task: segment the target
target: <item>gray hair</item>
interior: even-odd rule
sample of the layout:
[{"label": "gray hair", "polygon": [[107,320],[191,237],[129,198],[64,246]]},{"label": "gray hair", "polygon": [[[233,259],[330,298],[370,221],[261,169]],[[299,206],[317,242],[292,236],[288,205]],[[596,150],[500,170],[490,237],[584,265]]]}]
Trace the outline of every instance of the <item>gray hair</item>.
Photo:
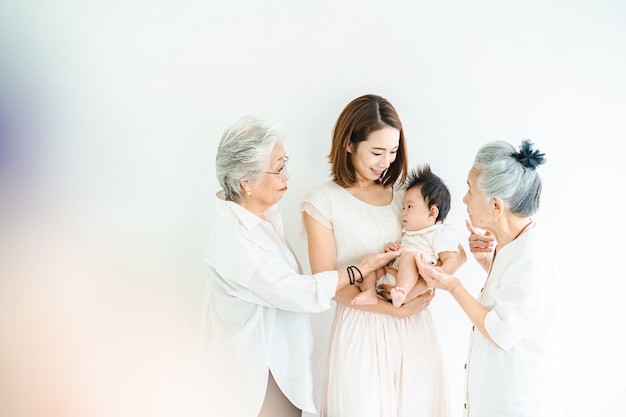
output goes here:
[{"label": "gray hair", "polygon": [[530,216],[536,213],[539,207],[542,185],[540,177],[536,171],[536,167],[545,162],[544,154],[532,149],[532,142],[524,140],[518,152],[510,143],[502,141],[495,141],[487,144],[480,148],[475,158],[473,168],[478,172],[477,185],[483,191],[487,198],[497,197],[504,200],[513,214],[524,217]]},{"label": "gray hair", "polygon": [[217,178],[225,194],[225,199],[229,201],[241,201],[243,190],[241,186],[241,181],[247,181],[253,185],[257,184],[267,167],[275,145],[282,142],[284,138],[284,132],[276,127],[269,126],[262,121],[252,116],[244,116],[226,129],[222,136],[216,155],[216,172]]}]

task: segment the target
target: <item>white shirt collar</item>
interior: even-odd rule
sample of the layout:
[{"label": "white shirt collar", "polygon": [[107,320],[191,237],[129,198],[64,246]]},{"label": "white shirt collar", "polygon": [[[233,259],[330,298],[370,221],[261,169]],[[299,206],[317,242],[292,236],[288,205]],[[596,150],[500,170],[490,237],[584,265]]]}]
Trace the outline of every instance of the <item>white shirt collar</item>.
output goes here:
[{"label": "white shirt collar", "polygon": [[439,228],[443,226],[443,224],[435,224],[433,225],[419,230],[413,231],[408,231],[404,228],[402,232],[404,234],[402,235],[413,236],[424,234]]},{"label": "white shirt collar", "polygon": [[[229,211],[233,212],[238,217],[242,224],[247,230],[251,230],[261,223],[265,221],[259,217],[240,205],[232,201],[225,200],[225,194],[223,190],[218,191],[216,194],[216,210],[220,212]],[[270,223],[274,224],[273,220],[280,216],[279,209],[276,204],[264,213]]]}]

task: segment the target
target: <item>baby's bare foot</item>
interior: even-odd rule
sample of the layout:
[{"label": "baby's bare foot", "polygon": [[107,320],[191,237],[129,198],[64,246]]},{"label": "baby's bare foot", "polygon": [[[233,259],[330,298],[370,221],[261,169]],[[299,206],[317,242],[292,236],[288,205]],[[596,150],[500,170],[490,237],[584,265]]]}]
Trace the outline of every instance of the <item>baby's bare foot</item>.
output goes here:
[{"label": "baby's bare foot", "polygon": [[375,291],[364,291],[354,297],[351,303],[353,305],[372,305],[377,303],[378,302],[378,298]]},{"label": "baby's bare foot", "polygon": [[406,298],[406,292],[404,288],[402,287],[395,287],[391,289],[390,293],[393,305],[396,307],[400,307],[402,305]]}]

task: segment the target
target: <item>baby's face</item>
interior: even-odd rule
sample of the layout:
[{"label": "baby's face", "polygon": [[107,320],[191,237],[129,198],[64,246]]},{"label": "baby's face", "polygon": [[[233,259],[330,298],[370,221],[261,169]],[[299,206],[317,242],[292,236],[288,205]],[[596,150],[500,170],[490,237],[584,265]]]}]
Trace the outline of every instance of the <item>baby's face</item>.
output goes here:
[{"label": "baby's face", "polygon": [[435,224],[437,213],[430,210],[421,193],[421,187],[414,187],[406,191],[403,200],[402,221],[402,225],[405,230],[412,231],[420,230]]}]

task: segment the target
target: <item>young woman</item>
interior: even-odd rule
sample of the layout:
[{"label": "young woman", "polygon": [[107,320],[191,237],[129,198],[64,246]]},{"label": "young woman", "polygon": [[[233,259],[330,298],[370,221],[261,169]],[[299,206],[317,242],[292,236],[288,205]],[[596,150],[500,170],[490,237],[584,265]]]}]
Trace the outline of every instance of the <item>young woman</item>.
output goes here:
[{"label": "young woman", "polygon": [[[439,346],[430,313],[426,308],[432,296],[432,291],[417,297],[409,293],[403,306],[398,308],[382,300],[373,305],[352,305],[351,301],[359,290],[353,286],[337,292],[335,298],[337,302],[327,352],[321,415],[329,417],[392,417],[433,416],[444,417],[448,415],[447,385]],[[365,95],[350,102],[341,113],[335,126],[331,151],[329,157],[332,169],[332,180],[309,192],[302,202],[303,219],[307,233],[310,263],[313,273],[352,265],[361,253],[380,251],[387,242],[397,240],[401,233],[402,194],[395,189],[404,183],[408,166],[403,128],[395,108],[384,98],[374,95]],[[460,246],[460,255],[464,261],[465,254]]]}]

